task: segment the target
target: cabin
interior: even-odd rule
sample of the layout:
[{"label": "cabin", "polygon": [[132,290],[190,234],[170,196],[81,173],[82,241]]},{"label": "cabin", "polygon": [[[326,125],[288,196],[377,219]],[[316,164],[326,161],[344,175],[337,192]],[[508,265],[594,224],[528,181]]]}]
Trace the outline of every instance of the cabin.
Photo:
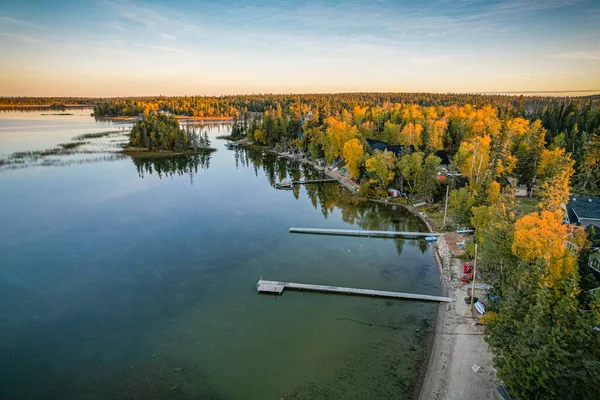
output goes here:
[{"label": "cabin", "polygon": [[387,144],[387,143],[372,139],[367,139],[367,142],[373,151],[376,150],[384,151],[388,145]]},{"label": "cabin", "polygon": [[514,188],[514,196],[517,197],[527,197],[529,196],[529,192],[526,185],[519,185]]},{"label": "cabin", "polygon": [[567,219],[570,224],[577,224],[586,227],[594,225],[597,231],[598,231],[600,224],[600,197],[574,196],[570,198],[566,208]]}]

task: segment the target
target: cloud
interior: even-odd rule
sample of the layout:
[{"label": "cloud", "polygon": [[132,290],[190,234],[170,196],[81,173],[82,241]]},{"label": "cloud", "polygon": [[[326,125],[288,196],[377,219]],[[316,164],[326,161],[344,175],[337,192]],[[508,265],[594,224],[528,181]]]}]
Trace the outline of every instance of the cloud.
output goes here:
[{"label": "cloud", "polygon": [[144,43],[136,42],[131,43],[135,46],[143,47],[152,49],[157,50],[170,52],[179,53],[186,53],[187,51],[186,49],[174,47],[157,45]]},{"label": "cloud", "polygon": [[38,28],[39,26],[29,21],[12,17],[6,14],[0,13],[0,25],[13,27],[20,28]]},{"label": "cloud", "polygon": [[13,33],[4,32],[0,32],[0,35],[3,36],[8,37],[14,40],[18,40],[29,44],[45,44],[46,42],[45,40],[29,35]]},{"label": "cloud", "polygon": [[155,33],[160,33],[174,37],[163,30],[167,29],[173,31],[180,31],[182,30],[190,32],[197,31],[197,26],[193,24],[187,23],[181,17],[177,16],[172,12],[163,10],[159,10],[143,4],[126,1],[102,0],[100,4],[104,5],[114,13],[117,17],[140,24],[144,26],[151,31]]},{"label": "cloud", "polygon": [[549,57],[553,58],[570,60],[587,61],[600,61],[600,50],[589,50],[587,51],[578,51],[564,52],[556,54],[550,55]]},{"label": "cloud", "polygon": [[528,12],[550,10],[574,6],[582,2],[582,0],[511,0],[509,1],[502,2],[495,7],[494,8],[499,11],[522,12]]}]

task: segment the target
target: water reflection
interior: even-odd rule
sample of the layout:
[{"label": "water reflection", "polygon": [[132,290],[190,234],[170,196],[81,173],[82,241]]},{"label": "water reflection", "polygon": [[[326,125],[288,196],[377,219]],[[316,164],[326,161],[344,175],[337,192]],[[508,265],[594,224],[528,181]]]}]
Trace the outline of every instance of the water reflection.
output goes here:
[{"label": "water reflection", "polygon": [[[343,221],[351,224],[355,224],[363,230],[381,230],[404,231],[418,230],[426,232],[426,225],[420,221],[418,228],[407,225],[407,221],[416,221],[408,216],[409,211],[400,206],[392,206],[357,197],[338,184],[318,183],[316,184],[293,185],[292,194],[298,200],[303,192],[308,196],[313,207],[319,209],[325,219],[335,212],[339,212]],[[285,181],[313,180],[327,177],[309,165],[290,160],[286,158],[278,158],[273,154],[262,150],[242,148],[234,148],[236,168],[253,168],[257,177],[262,170],[271,187],[275,190],[276,184]],[[402,254],[406,242],[418,247],[423,254],[427,251],[429,244],[423,240],[381,239],[394,241],[398,255]]]},{"label": "water reflection", "polygon": [[188,175],[192,186],[194,177],[200,170],[209,169],[211,156],[210,154],[195,154],[193,155],[183,155],[164,157],[130,156],[133,162],[141,179],[147,174],[151,175],[155,174],[160,178],[171,178],[175,176],[181,176]]}]

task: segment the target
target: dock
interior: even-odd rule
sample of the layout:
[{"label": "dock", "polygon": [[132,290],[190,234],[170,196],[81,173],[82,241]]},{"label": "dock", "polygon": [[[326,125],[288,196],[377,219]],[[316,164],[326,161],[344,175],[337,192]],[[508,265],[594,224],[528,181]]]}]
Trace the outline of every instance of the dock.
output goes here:
[{"label": "dock", "polygon": [[326,179],[307,180],[291,181],[283,181],[279,183],[276,183],[276,187],[290,187],[297,184],[306,184],[327,183],[336,183],[339,181],[336,179],[332,179],[328,178]]},{"label": "dock", "polygon": [[284,289],[304,290],[309,291],[327,293],[332,293],[378,297],[429,301],[446,302],[454,302],[455,300],[449,297],[426,295],[406,293],[365,289],[350,288],[344,287],[330,286],[307,284],[264,280],[260,279],[257,284],[257,289],[258,293],[273,293],[281,295]]},{"label": "dock", "polygon": [[419,232],[380,231],[364,230],[331,229],[311,228],[303,228],[291,227],[289,230],[290,233],[315,234],[328,235],[351,236],[368,237],[400,238],[409,238],[416,239],[414,238],[434,237],[441,236],[441,233]]}]

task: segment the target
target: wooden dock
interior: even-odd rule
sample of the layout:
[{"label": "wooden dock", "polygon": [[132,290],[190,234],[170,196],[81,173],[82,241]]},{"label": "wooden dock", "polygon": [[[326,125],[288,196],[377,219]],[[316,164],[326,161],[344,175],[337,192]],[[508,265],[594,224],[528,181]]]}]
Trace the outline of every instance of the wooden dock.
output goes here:
[{"label": "wooden dock", "polygon": [[264,280],[260,279],[257,284],[257,289],[258,293],[275,293],[279,295],[287,288],[290,289],[311,291],[318,292],[368,296],[373,297],[377,297],[418,300],[444,302],[455,302],[453,298],[448,297],[425,295],[386,291],[330,286],[306,284]]},{"label": "wooden dock", "polygon": [[401,238],[409,238],[416,239],[414,238],[434,237],[441,236],[441,233],[417,232],[382,231],[358,230],[336,229],[305,228],[291,227],[288,231],[291,233],[316,234],[327,235],[354,236],[367,237]]},{"label": "wooden dock", "polygon": [[297,184],[306,184],[327,183],[335,183],[339,181],[336,179],[317,179],[315,180],[310,180],[288,181],[289,182],[284,181],[276,184],[276,187],[290,187]]}]

